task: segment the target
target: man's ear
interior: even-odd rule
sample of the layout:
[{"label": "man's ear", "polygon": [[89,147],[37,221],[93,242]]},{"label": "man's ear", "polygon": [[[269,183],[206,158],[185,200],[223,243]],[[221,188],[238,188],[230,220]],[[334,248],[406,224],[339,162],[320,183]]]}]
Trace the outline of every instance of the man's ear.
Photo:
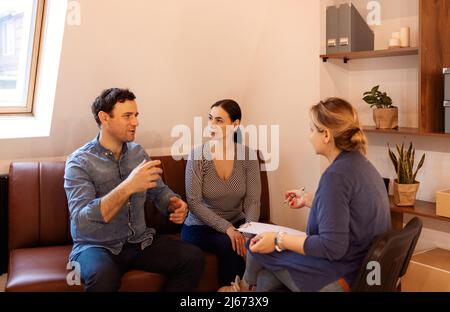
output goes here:
[{"label": "man's ear", "polygon": [[234,127],[236,131],[238,129],[236,128],[240,126],[240,120],[238,119],[233,122],[233,125]]},{"label": "man's ear", "polygon": [[109,118],[109,114],[105,113],[104,111],[100,111],[98,114],[99,119],[102,124],[106,122],[107,122],[108,118]]}]

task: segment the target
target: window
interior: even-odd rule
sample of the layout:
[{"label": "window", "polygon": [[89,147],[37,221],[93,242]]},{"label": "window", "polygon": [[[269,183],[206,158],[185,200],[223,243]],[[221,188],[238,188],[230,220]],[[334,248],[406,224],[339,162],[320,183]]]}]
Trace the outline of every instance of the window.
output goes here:
[{"label": "window", "polygon": [[33,107],[32,107],[34,95],[38,61],[38,56],[44,10],[44,0],[1,0],[0,5],[0,114],[5,113],[9,114],[26,113],[33,113]]},{"label": "window", "polygon": [[15,47],[15,33],[14,24],[12,20],[6,20],[2,28],[2,52],[3,56],[9,56],[14,55]]}]

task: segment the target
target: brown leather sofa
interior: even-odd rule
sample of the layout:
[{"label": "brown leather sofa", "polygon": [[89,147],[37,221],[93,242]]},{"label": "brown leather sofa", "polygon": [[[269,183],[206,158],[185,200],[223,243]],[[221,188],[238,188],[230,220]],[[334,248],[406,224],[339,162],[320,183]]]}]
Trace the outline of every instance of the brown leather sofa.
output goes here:
[{"label": "brown leather sofa", "polygon": [[[69,286],[65,279],[70,271],[66,268],[72,245],[69,223],[67,200],[63,186],[64,162],[34,162],[32,163],[12,163],[9,172],[9,227],[8,231],[9,253],[8,277],[5,291],[11,292],[28,291],[83,291],[83,286]],[[165,278],[159,274],[140,271],[129,271],[123,276],[122,281],[121,291],[161,291]],[[170,156],[152,157],[161,160],[163,172],[162,178],[169,187],[185,199],[185,180],[184,176],[186,163],[184,160],[176,161]],[[170,222],[153,206],[151,202],[146,202],[146,221],[149,226],[156,228],[158,233],[178,235],[181,227]],[[206,253],[206,266],[198,290],[203,291],[216,291],[219,286],[217,276],[217,259],[215,255]],[[266,172],[261,172],[262,191],[261,202],[261,222],[268,222],[270,218],[268,184]]]}]

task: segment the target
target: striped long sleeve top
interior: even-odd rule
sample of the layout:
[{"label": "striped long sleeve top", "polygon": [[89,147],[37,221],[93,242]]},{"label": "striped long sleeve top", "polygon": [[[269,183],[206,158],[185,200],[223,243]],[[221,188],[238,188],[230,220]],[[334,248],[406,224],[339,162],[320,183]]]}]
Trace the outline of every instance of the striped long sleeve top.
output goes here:
[{"label": "striped long sleeve top", "polygon": [[209,145],[206,143],[192,151],[188,160],[186,170],[186,194],[189,207],[189,214],[184,223],[189,226],[194,225],[207,225],[216,230],[223,233],[234,223],[242,219],[247,222],[259,220],[260,210],[260,197],[261,193],[260,170],[259,163],[256,157],[256,153],[243,145],[237,144],[236,155],[231,176],[226,180],[221,179],[218,175],[210,153]]}]

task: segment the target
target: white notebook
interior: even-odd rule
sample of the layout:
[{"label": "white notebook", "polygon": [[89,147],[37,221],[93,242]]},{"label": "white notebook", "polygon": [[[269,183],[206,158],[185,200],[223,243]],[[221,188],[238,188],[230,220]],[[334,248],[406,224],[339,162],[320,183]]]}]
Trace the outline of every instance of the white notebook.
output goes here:
[{"label": "white notebook", "polygon": [[238,231],[244,233],[255,234],[259,234],[267,232],[284,232],[288,234],[303,236],[307,235],[306,234],[305,232],[300,231],[287,227],[280,226],[271,224],[260,223],[256,222],[251,222],[243,224],[240,228],[239,226]]}]

